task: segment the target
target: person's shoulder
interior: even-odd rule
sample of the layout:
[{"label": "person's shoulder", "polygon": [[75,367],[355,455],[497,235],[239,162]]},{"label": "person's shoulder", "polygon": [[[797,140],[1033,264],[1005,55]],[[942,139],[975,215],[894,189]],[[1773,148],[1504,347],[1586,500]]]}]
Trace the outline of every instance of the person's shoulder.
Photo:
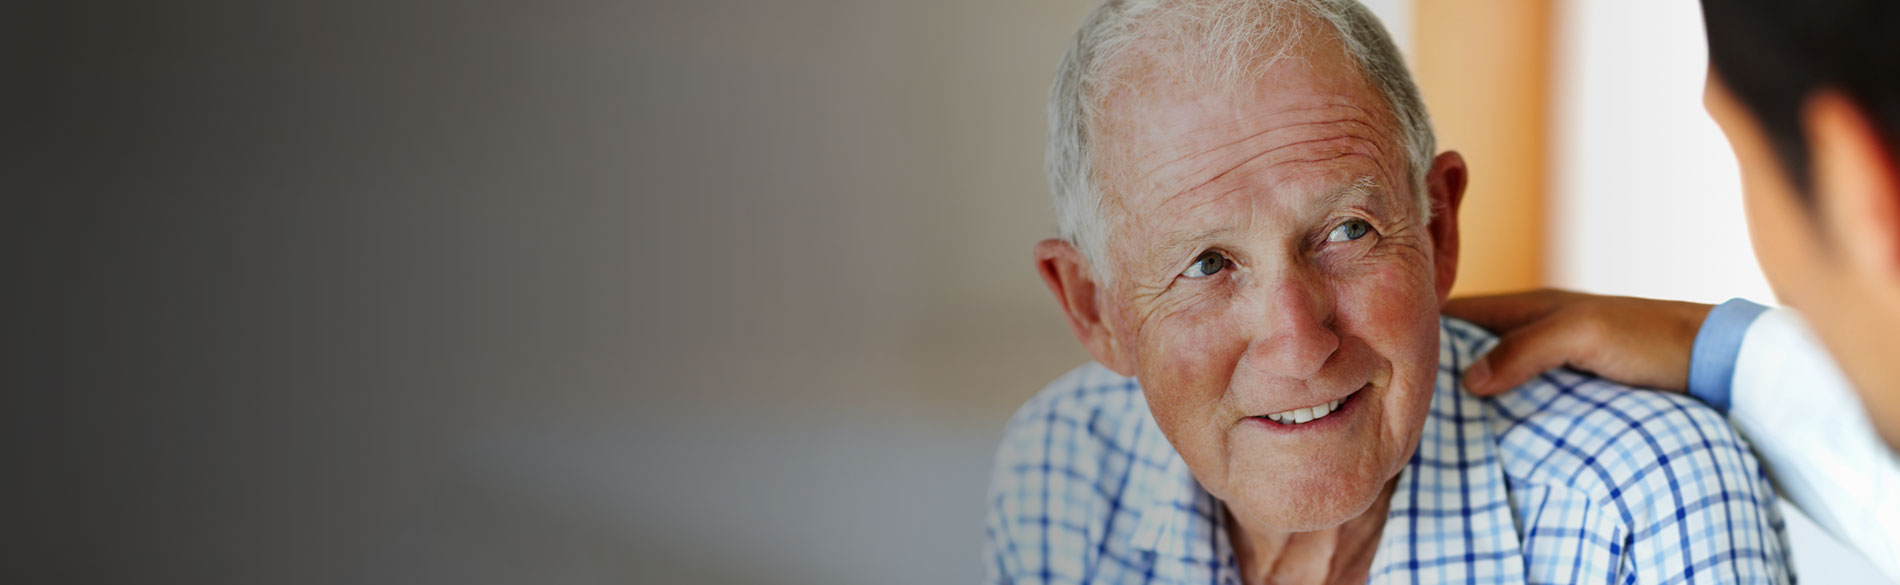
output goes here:
[{"label": "person's shoulder", "polygon": [[1128,410],[1140,403],[1140,408],[1145,408],[1139,385],[1133,378],[1120,375],[1098,363],[1092,361],[1076,367],[1046,385],[1020,407],[1011,418],[1009,427],[1014,428],[1053,416],[1059,417]]},{"label": "person's shoulder", "polygon": [[1137,437],[1131,435],[1148,409],[1137,381],[1117,374],[1094,361],[1074,369],[1047,385],[1015,412],[1006,426],[997,456],[997,477],[1003,478],[1046,465],[1067,468],[1073,478],[1093,478],[1100,475],[1099,464],[1104,456],[1133,453]]},{"label": "person's shoulder", "polygon": [[1773,503],[1772,489],[1748,445],[1720,413],[1691,398],[1678,394],[1626,386],[1582,373],[1562,369],[1546,372],[1524,385],[1489,400],[1506,473],[1520,480],[1583,490],[1602,503],[1628,509],[1622,502],[1637,500],[1659,504],[1706,498],[1745,498],[1762,507]]},{"label": "person's shoulder", "polygon": [[[1553,370],[1516,389],[1488,400],[1500,462],[1526,523],[1527,551],[1587,551],[1597,541],[1602,560],[1623,583],[1670,583],[1690,574],[1721,583],[1787,583],[1793,579],[1787,555],[1785,526],[1775,505],[1777,494],[1747,443],[1719,412],[1681,394],[1629,387],[1569,370]],[[1547,573],[1539,579],[1555,582],[1587,580],[1576,563],[1540,559],[1530,564]]]},{"label": "person's shoulder", "polygon": [[993,581],[1035,581],[1082,580],[1111,537],[1131,530],[1131,508],[1145,491],[1138,477],[1150,477],[1161,468],[1147,432],[1157,432],[1148,421],[1146,402],[1137,383],[1094,362],[1078,367],[1048,385],[1018,409],[1006,427],[993,464],[987,515],[986,555]]},{"label": "person's shoulder", "polygon": [[[1773,501],[1772,489],[1747,443],[1719,412],[1686,395],[1629,386],[1568,369],[1553,369],[1514,389],[1487,399],[1488,421],[1499,445],[1499,457],[1507,475],[1518,481],[1586,491],[1601,503],[1634,498],[1653,498],[1684,494],[1735,497],[1745,495],[1765,506]],[[1448,350],[1457,366],[1495,346],[1496,336],[1470,323],[1448,318],[1444,320]]]}]

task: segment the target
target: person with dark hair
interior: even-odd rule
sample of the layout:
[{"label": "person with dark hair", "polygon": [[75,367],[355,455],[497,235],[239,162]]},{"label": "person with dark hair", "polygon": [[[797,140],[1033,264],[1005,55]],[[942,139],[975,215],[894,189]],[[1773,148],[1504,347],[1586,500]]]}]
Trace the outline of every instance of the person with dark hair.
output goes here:
[{"label": "person with dark hair", "polygon": [[1479,395],[1502,393],[1552,367],[1567,365],[1626,383],[1688,393],[1729,414],[1733,423],[1755,446],[1787,498],[1833,535],[1857,549],[1889,576],[1900,580],[1900,428],[1900,360],[1893,353],[1892,333],[1900,329],[1900,41],[1900,3],[1889,0],[1705,0],[1702,5],[1710,55],[1704,105],[1729,138],[1741,167],[1750,232],[1762,271],[1787,309],[1768,309],[1740,298],[1715,306],[1547,290],[1453,300],[1444,310],[1504,334],[1496,348],[1466,370],[1465,384]]}]

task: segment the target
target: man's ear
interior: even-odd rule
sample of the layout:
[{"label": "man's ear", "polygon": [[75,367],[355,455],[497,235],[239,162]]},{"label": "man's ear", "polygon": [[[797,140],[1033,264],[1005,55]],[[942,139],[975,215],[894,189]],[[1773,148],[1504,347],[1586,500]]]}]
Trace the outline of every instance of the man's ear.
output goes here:
[{"label": "man's ear", "polygon": [[1095,279],[1088,263],[1074,246],[1060,239],[1045,239],[1035,246],[1034,255],[1038,271],[1046,285],[1055,296],[1074,334],[1096,361],[1123,376],[1133,376],[1133,366],[1122,355],[1120,342],[1103,314],[1105,290]]},{"label": "man's ear", "polygon": [[1438,303],[1442,306],[1448,299],[1457,274],[1459,242],[1458,213],[1467,183],[1466,163],[1460,154],[1454,151],[1447,151],[1436,157],[1426,179],[1432,213],[1429,228],[1434,244],[1434,263]]},{"label": "man's ear", "polygon": [[1817,208],[1822,235],[1830,243],[1831,252],[1840,256],[1852,270],[1855,278],[1867,278],[1881,290],[1900,290],[1900,176],[1896,172],[1893,146],[1884,140],[1878,125],[1852,99],[1835,91],[1822,91],[1809,98],[1803,108],[1804,129],[1810,152],[1811,188]]}]

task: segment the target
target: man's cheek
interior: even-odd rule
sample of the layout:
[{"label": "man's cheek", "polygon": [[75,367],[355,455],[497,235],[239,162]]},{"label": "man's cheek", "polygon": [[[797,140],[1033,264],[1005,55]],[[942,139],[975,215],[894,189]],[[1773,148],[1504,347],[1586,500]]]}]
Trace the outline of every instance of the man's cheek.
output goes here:
[{"label": "man's cheek", "polygon": [[1236,362],[1246,346],[1235,323],[1216,314],[1174,314],[1144,331],[1141,361],[1138,374],[1145,386],[1160,389],[1175,397],[1191,397],[1204,404],[1223,395]]},{"label": "man's cheek", "polygon": [[1407,350],[1423,352],[1423,347],[1436,348],[1437,308],[1434,280],[1424,268],[1393,264],[1371,272],[1338,287],[1340,321],[1352,325],[1356,330],[1353,334],[1367,340],[1375,349],[1391,358],[1400,358],[1392,352]]},{"label": "man's cheek", "polygon": [[1411,317],[1419,315],[1422,306],[1424,312],[1435,315],[1437,311],[1432,307],[1436,302],[1434,266],[1427,261],[1381,263],[1352,278],[1338,281],[1341,297],[1356,299],[1358,305],[1380,308],[1382,317]]}]

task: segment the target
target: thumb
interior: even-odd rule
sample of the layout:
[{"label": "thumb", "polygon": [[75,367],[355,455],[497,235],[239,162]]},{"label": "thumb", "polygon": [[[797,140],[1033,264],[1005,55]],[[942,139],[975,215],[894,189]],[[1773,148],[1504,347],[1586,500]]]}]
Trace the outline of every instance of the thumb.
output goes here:
[{"label": "thumb", "polygon": [[1566,334],[1552,325],[1552,321],[1545,319],[1530,322],[1502,336],[1492,350],[1475,360],[1467,369],[1463,378],[1464,386],[1474,394],[1486,396],[1498,394],[1522,384],[1544,371],[1571,363],[1576,357],[1578,336]]}]

